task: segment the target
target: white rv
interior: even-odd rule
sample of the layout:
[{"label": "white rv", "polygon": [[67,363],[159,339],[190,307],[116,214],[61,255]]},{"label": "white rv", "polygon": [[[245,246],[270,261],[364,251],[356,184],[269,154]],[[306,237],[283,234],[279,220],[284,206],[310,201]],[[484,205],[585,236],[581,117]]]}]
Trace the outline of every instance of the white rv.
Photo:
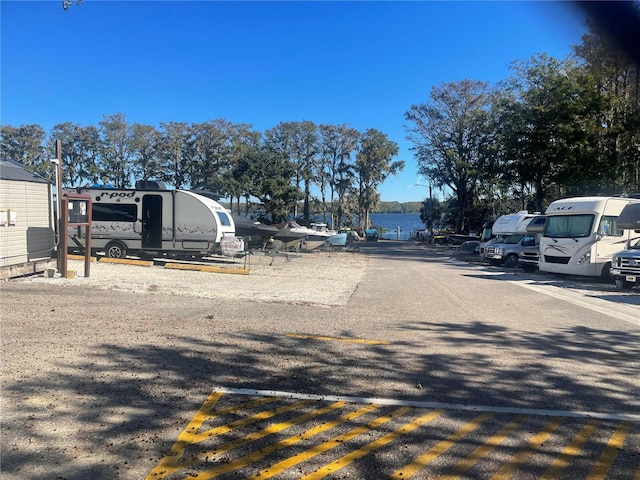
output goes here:
[{"label": "white rv", "polygon": [[488,245],[485,250],[485,259],[489,261],[492,265],[504,265],[508,267],[522,266],[526,270],[530,271],[534,270],[537,265],[538,245],[542,229],[539,225],[544,225],[545,217],[541,215],[536,216],[527,214],[512,227],[516,231],[499,242]]},{"label": "white rv", "polygon": [[577,197],[559,200],[551,203],[546,211],[546,221],[539,247],[540,254],[539,265],[540,271],[583,276],[601,276],[609,279],[612,254],[624,249],[634,232],[618,228],[616,220],[625,206],[631,203],[640,203],[640,199],[621,197]]},{"label": "white rv", "polygon": [[[482,259],[488,260],[487,253],[493,244],[501,243],[509,236],[516,233],[522,233],[526,232],[526,224],[539,214],[529,213],[526,209],[516,213],[504,215],[499,217],[492,223],[490,235],[489,236],[486,227],[489,223],[488,221],[483,230],[479,252]],[[482,241],[484,238],[487,241]]]},{"label": "white rv", "polygon": [[[123,258],[128,254],[141,255],[204,256],[218,251],[223,235],[235,235],[235,227],[231,214],[221,205],[213,199],[185,190],[166,190],[160,186],[156,189],[79,188],[73,192],[90,195],[92,200],[92,214],[91,245],[93,251],[104,251],[106,256],[114,258]],[[86,234],[82,226],[80,233],[76,227],[69,230],[69,247],[85,245],[81,237]]]}]

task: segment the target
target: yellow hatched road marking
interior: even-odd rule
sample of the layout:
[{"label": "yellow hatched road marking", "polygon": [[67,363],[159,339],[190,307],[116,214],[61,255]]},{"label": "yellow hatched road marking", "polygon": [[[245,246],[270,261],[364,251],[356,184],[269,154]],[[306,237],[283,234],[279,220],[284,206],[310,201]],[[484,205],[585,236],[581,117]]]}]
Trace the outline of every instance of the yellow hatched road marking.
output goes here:
[{"label": "yellow hatched road marking", "polygon": [[441,410],[436,410],[420,417],[404,425],[398,429],[385,435],[374,441],[350,453],[327,465],[313,473],[304,477],[303,480],[313,480],[322,478],[350,464],[357,459],[361,458],[393,441],[402,435],[410,432],[422,425],[441,415],[445,411]]},{"label": "yellow hatched road marking", "polygon": [[377,345],[389,345],[391,342],[384,341],[365,339],[325,336],[301,334],[289,333],[285,335],[288,337],[303,339],[323,340],[324,341],[335,341],[349,343],[357,343]]},{"label": "yellow hatched road marking", "polygon": [[209,413],[215,405],[221,396],[223,392],[217,391],[211,394],[203,404],[192,420],[171,448],[169,454],[162,458],[158,466],[153,469],[146,478],[149,480],[156,478],[164,478],[167,468],[172,467],[177,459],[183,454],[185,447],[189,444],[183,439],[189,429],[197,431],[204,420],[209,417]]},{"label": "yellow hatched road marking", "polygon": [[[324,442],[310,449],[295,455],[268,468],[249,478],[255,480],[265,478],[269,478],[291,467],[336,447],[357,436],[381,425],[409,411],[409,407],[403,407],[392,412],[391,414],[379,417],[363,426],[357,427],[345,433]],[[376,404],[375,408],[380,408]]]},{"label": "yellow hatched road marking", "polygon": [[[193,478],[211,479],[223,474],[247,467],[276,451],[287,448],[334,428],[383,406],[394,405],[393,401],[372,402],[357,410],[323,422],[302,432],[226,463],[220,455],[230,450],[295,426],[351,403],[370,399],[313,395],[291,394],[287,398],[299,398],[298,402],[258,413],[202,432],[203,423],[208,419],[281,401],[286,397],[270,396],[214,410],[223,393],[235,393],[220,389],[213,392],[202,405],[168,452],[148,475],[145,480],[161,480],[187,467],[206,468],[207,463],[215,468],[201,472]],[[387,415],[380,417],[340,435],[286,458],[280,455],[280,461],[247,478],[254,480],[271,478],[305,461],[309,460],[418,407],[411,402],[397,402],[401,407]],[[303,478],[309,480],[323,478],[345,467],[401,437],[445,412],[448,408],[437,405],[436,409],[402,426],[328,464],[319,465],[319,469]],[[198,443],[322,399],[335,403],[281,423],[273,425],[206,451],[193,451]],[[412,477],[496,413],[486,410],[484,414],[477,417],[438,443],[405,467],[394,472],[390,478],[398,480]],[[440,480],[457,480],[511,435],[531,415],[527,409],[522,409],[519,416],[511,421],[446,472]],[[566,436],[565,446],[545,471],[540,480],[558,479],[564,475],[599,426],[601,421],[596,417],[589,420],[567,445],[570,437]],[[540,448],[568,416],[554,415],[539,433],[533,435],[525,446],[507,461],[491,479],[498,480],[511,478]],[[586,480],[604,480],[621,450],[635,422],[618,415],[619,423]],[[640,467],[634,467],[633,480],[640,480]],[[243,391],[239,394],[256,394],[257,391]],[[330,337],[308,337],[335,340],[343,340]],[[183,474],[195,475],[192,469]],[[353,339],[344,339],[362,342],[368,341]]]},{"label": "yellow hatched road marking", "polygon": [[468,434],[479,427],[479,426],[494,415],[488,413],[479,416],[466,424],[458,430],[417,458],[410,464],[403,468],[398,470],[392,474],[390,478],[395,480],[409,478],[447,450],[457,442],[463,438]]},{"label": "yellow hatched road marking", "polygon": [[559,478],[570,463],[580,451],[584,444],[593,433],[600,422],[598,420],[592,419],[584,425],[580,432],[576,435],[572,441],[554,461],[540,479],[541,480],[549,480]]},{"label": "yellow hatched road marking", "polygon": [[[379,405],[368,405],[348,414],[342,416],[337,419],[318,426],[308,430],[301,434],[292,436],[274,445],[275,450],[269,450],[268,453],[294,445],[300,441],[305,440],[353,419],[379,408]],[[301,462],[320,453],[309,454],[306,451],[289,458],[269,467],[247,479],[258,479],[269,478]],[[312,451],[316,450],[315,446]]]},{"label": "yellow hatched road marking", "polygon": [[[195,444],[213,437],[217,436],[246,425],[270,418],[276,415],[299,408],[312,402],[305,400],[270,411],[261,412],[251,417],[233,422],[198,434],[184,437],[191,444]],[[202,452],[196,455],[191,456],[187,459],[181,461],[177,461],[171,466],[167,468],[167,473],[171,473],[190,466],[197,463],[202,459],[210,458],[255,440],[270,435],[274,427],[271,427],[222,445],[214,450]],[[295,418],[289,422],[295,422]]]},{"label": "yellow hatched road marking", "polygon": [[533,437],[525,448],[519,452],[494,475],[490,480],[505,480],[511,478],[512,475],[516,473],[518,468],[531,456],[535,449],[547,439],[558,427],[563,422],[563,418],[558,417],[550,421],[545,427],[545,428]]},{"label": "yellow hatched road marking", "polygon": [[[347,402],[335,402],[335,403],[282,423],[274,425],[246,437],[230,443],[233,446],[228,449],[226,444],[218,448],[213,452],[205,452],[198,455],[200,457],[204,457],[218,454],[222,451],[226,451],[237,446],[281,431],[292,426],[302,423],[334,410],[344,407]],[[269,446],[225,464],[209,470],[202,472],[194,478],[201,479],[211,479],[228,472],[242,468],[262,458],[266,455],[279,449],[277,446],[282,442],[278,442]]]},{"label": "yellow hatched road marking", "polygon": [[440,480],[453,480],[457,479],[480,460],[485,457],[494,449],[503,442],[506,437],[507,437],[527,419],[529,415],[520,415],[502,428],[485,442],[485,444],[477,448],[457,464],[445,475]]},{"label": "yellow hatched road marking", "polygon": [[631,423],[626,421],[620,423],[597,462],[595,467],[587,478],[587,480],[597,480],[604,479],[609,468],[615,459],[619,451],[623,445],[627,435],[631,428]]},{"label": "yellow hatched road marking", "polygon": [[198,443],[209,438],[223,434],[235,429],[270,418],[289,411],[295,410],[312,402],[308,400],[303,400],[289,405],[285,405],[275,409],[260,412],[252,416],[235,421],[227,425],[223,425],[212,429],[203,431],[192,435],[190,439],[191,443]]}]

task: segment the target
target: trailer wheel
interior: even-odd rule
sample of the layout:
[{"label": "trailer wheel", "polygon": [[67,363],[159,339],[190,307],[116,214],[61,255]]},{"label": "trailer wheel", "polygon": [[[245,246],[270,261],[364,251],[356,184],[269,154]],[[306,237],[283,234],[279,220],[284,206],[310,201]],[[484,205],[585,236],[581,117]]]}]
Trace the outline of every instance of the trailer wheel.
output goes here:
[{"label": "trailer wheel", "polygon": [[110,258],[115,258],[122,259],[126,257],[127,251],[125,245],[119,242],[111,242],[106,245],[106,256]]},{"label": "trailer wheel", "polygon": [[514,254],[509,254],[505,260],[504,265],[509,268],[515,268],[518,264],[518,255]]}]

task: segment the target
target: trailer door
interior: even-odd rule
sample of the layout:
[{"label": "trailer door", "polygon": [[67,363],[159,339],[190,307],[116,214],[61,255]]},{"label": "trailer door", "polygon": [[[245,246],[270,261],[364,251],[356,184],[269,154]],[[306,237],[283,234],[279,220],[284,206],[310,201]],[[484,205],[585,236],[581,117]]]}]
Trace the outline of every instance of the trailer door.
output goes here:
[{"label": "trailer door", "polygon": [[158,195],[144,195],[142,202],[142,249],[158,249],[162,247],[162,196]]}]

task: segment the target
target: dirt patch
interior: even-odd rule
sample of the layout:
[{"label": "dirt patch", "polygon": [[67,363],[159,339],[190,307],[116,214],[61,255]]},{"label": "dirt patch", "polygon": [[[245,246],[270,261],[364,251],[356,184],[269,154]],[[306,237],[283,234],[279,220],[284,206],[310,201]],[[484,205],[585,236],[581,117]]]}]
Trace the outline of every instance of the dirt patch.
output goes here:
[{"label": "dirt patch", "polygon": [[[62,288],[92,288],[155,295],[229,299],[242,298],[260,302],[277,302],[294,304],[345,305],[366,271],[368,260],[366,256],[349,252],[339,251],[335,252],[317,252],[272,258],[267,256],[250,256],[247,260],[248,275],[239,275],[231,273],[205,272],[164,268],[160,266],[145,266],[95,262],[91,264],[89,278],[84,277],[84,262],[77,260],[69,260],[68,268],[77,272],[76,278],[62,278],[59,274],[52,278],[44,276],[34,276],[13,280],[15,282],[41,283]],[[244,260],[230,260],[221,258],[210,263],[229,270],[245,268]]]}]

